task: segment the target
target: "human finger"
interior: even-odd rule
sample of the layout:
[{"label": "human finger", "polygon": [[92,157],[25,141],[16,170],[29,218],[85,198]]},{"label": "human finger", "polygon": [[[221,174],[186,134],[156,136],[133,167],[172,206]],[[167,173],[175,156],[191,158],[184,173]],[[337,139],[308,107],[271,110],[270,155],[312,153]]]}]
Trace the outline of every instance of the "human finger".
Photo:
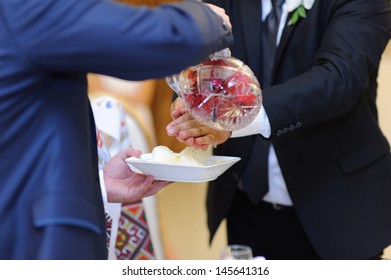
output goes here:
[{"label": "human finger", "polygon": [[118,156],[123,160],[124,160],[130,157],[141,157],[139,156],[143,153],[141,152],[143,151],[135,149],[128,147],[119,152],[116,156]]}]

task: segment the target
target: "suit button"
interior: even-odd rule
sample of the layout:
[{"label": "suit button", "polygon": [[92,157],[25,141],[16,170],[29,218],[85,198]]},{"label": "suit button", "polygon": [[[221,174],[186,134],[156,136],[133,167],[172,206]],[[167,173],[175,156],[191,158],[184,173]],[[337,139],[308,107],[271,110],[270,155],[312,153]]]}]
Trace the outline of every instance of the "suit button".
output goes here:
[{"label": "suit button", "polygon": [[290,125],[289,127],[289,131],[291,131],[295,130],[296,126],[294,125]]},{"label": "suit button", "polygon": [[288,132],[290,130],[286,127],[285,127],[282,132],[284,133],[284,134]]},{"label": "suit button", "polygon": [[302,125],[302,122],[297,122],[296,124],[296,128],[298,128],[302,127],[303,123]]},{"label": "suit button", "polygon": [[278,130],[276,135],[279,136],[281,136],[283,134],[282,130]]}]

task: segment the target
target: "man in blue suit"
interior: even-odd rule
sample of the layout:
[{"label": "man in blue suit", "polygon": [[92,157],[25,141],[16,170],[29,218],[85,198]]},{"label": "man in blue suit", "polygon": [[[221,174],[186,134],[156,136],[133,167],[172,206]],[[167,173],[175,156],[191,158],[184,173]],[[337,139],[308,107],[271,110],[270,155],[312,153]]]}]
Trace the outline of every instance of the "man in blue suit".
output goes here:
[{"label": "man in blue suit", "polygon": [[[107,259],[104,212],[99,184],[95,126],[87,94],[87,73],[92,72],[125,79],[138,80],[161,77],[175,73],[188,66],[200,62],[213,52],[231,45],[232,37],[228,18],[221,9],[195,1],[163,5],[153,9],[145,7],[138,8],[109,1],[91,0],[13,0],[0,0],[0,214],[0,259]],[[151,178],[147,176],[145,185],[152,184]],[[137,152],[121,155],[125,157]]]}]

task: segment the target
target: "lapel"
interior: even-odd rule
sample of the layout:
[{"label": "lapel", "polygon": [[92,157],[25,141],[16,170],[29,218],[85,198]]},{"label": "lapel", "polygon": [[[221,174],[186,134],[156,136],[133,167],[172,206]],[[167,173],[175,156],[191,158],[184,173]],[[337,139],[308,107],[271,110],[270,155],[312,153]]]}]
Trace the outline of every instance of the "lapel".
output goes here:
[{"label": "lapel", "polygon": [[[238,11],[238,18],[240,22],[239,26],[242,26],[244,32],[240,32],[243,34],[243,48],[244,56],[246,59],[246,63],[261,82],[262,75],[261,71],[262,59],[262,50],[261,31],[262,23],[261,19],[262,9],[261,0],[240,0],[238,1],[232,1],[233,11]],[[288,25],[288,22],[292,15],[292,12],[288,14],[287,18],[276,54],[272,76],[275,77],[279,62],[290,38],[300,21],[294,25]]]},{"label": "lapel", "polygon": [[242,32],[243,36],[245,58],[247,58],[246,64],[249,66],[257,77],[260,77],[262,44],[261,46],[261,0],[249,0],[247,1],[241,0],[239,1],[233,1],[234,9],[235,10],[239,11],[239,17],[240,22],[239,26],[242,26],[244,31],[246,32]]},{"label": "lapel", "polygon": [[298,23],[297,23],[294,25],[288,25],[288,22],[291,17],[292,13],[289,13],[287,17],[287,18],[283,32],[281,36],[280,42],[277,48],[276,53],[272,76],[274,77],[275,76],[275,72],[279,63],[282,54],[292,34]]},{"label": "lapel", "polygon": [[[232,1],[233,5],[233,11],[239,11],[238,18],[242,27],[245,32],[242,32],[243,36],[243,41],[244,47],[243,52],[246,59],[246,63],[261,82],[262,77],[261,73],[262,57],[262,52],[261,29],[262,25],[261,16],[262,13],[261,0],[248,0],[246,1],[242,0],[240,1]],[[279,45],[276,51],[276,56],[272,75],[273,78],[282,54],[296,26],[297,25],[288,25],[288,21],[291,16],[291,12],[287,17],[287,21],[281,37]]]}]

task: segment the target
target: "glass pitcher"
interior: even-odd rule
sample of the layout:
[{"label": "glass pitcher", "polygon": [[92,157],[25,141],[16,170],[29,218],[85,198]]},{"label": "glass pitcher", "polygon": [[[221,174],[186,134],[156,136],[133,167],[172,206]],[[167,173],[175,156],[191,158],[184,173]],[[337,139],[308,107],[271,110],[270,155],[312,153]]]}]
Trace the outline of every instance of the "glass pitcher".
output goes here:
[{"label": "glass pitcher", "polygon": [[186,107],[193,116],[203,124],[218,130],[226,130],[231,131],[243,128],[250,124],[258,114],[262,103],[262,93],[260,85],[257,79],[249,67],[239,60],[231,56],[229,49],[225,49],[211,55],[209,59],[197,65],[189,67],[177,74],[166,77],[166,81],[171,88],[182,98]]}]

